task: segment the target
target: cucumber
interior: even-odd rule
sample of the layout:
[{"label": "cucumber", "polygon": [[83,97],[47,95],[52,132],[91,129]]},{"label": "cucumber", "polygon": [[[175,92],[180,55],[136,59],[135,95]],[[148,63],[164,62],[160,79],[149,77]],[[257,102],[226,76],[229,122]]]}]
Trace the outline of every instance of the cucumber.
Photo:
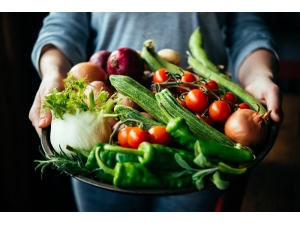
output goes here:
[{"label": "cucumber", "polygon": [[154,93],[153,93],[141,84],[130,77],[129,76],[119,75],[110,75],[109,78],[110,81],[117,91],[125,96],[126,96],[131,100],[137,104],[143,109],[155,118],[156,120],[165,125],[169,122],[168,117],[163,113],[165,112],[161,111],[157,101],[156,100]]},{"label": "cucumber", "polygon": [[208,138],[218,142],[225,145],[231,146],[235,146],[235,142],[232,141],[226,136],[200,119],[198,118],[192,113],[180,105],[177,100],[173,97],[171,93],[168,89],[165,89],[160,92],[156,93],[155,96],[162,110],[164,110],[173,118],[180,117],[184,118],[189,127],[190,127],[191,131],[198,135],[204,136]]},{"label": "cucumber", "polygon": [[139,121],[143,123],[144,129],[149,130],[151,127],[156,126],[164,126],[164,124],[158,122],[145,116],[140,112],[139,111],[127,106],[120,105],[116,105],[114,108],[114,112],[119,115],[118,116],[121,121],[124,121],[128,119],[134,119]]}]

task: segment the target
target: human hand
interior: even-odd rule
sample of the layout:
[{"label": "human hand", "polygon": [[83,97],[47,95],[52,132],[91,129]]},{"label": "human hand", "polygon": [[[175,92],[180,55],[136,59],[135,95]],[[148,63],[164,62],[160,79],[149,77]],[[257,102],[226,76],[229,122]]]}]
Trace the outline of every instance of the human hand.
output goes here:
[{"label": "human hand", "polygon": [[261,76],[254,80],[248,85],[244,87],[245,90],[258,100],[264,105],[266,106],[267,110],[272,110],[270,116],[273,121],[279,124],[281,124],[283,120],[284,116],[283,110],[282,107],[282,96],[279,88],[270,78]]},{"label": "human hand", "polygon": [[54,88],[57,88],[61,92],[64,88],[63,82],[63,78],[59,76],[47,76],[42,79],[41,83],[37,92],[31,108],[29,114],[29,118],[35,128],[35,129],[39,136],[41,136],[41,128],[45,128],[51,124],[52,116],[50,111],[48,110],[41,114],[42,104],[43,100],[44,100],[46,95],[50,93]]},{"label": "human hand", "polygon": [[279,125],[282,123],[284,116],[282,105],[282,98],[281,93],[279,88],[276,84],[274,80],[277,74],[278,70],[278,66],[277,61],[274,55],[270,52],[266,50],[261,49],[255,51],[251,54],[247,58],[243,63],[240,68],[239,72],[238,79],[243,88],[249,93],[266,106],[267,110],[272,110],[270,115],[271,119]]}]

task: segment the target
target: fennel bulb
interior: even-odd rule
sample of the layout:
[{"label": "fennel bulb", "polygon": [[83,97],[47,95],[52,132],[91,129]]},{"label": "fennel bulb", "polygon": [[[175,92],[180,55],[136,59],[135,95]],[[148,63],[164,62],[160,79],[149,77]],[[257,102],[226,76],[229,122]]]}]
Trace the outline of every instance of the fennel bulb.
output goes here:
[{"label": "fennel bulb", "polygon": [[65,113],[62,119],[53,117],[51,125],[50,141],[53,147],[56,152],[60,153],[61,150],[65,152],[69,156],[71,156],[73,152],[66,149],[66,145],[72,146],[74,148],[87,151],[91,151],[95,144],[100,143],[108,143],[112,132],[112,129],[106,118],[102,116],[104,116],[104,112],[103,110],[99,112],[93,111],[88,111],[76,110],[76,113],[74,114]]},{"label": "fennel bulb", "polygon": [[54,150],[58,153],[65,152],[70,158],[76,154],[66,149],[67,145],[80,150],[90,152],[96,143],[108,143],[112,133],[112,129],[107,119],[109,118],[118,116],[115,114],[111,114],[116,100],[114,98],[116,95],[109,97],[109,93],[101,90],[95,95],[93,91],[87,92],[89,85],[86,79],[76,80],[74,78],[69,72],[67,77],[64,81],[65,89],[60,92],[56,89],[46,96],[42,106],[44,110],[51,110],[52,118],[50,136],[50,141]]}]

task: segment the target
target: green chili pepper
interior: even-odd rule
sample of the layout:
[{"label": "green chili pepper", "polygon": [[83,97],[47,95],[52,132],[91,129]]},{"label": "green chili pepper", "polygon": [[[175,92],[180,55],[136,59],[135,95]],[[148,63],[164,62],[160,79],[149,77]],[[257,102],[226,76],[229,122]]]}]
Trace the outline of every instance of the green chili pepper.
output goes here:
[{"label": "green chili pepper", "polygon": [[95,151],[96,147],[101,146],[101,144],[96,144],[90,152],[87,158],[87,160],[85,164],[85,167],[90,170],[97,168],[98,168],[98,166],[95,155]]},{"label": "green chili pepper", "polygon": [[188,150],[193,150],[196,141],[199,140],[201,151],[205,156],[210,156],[215,157],[219,159],[231,162],[247,162],[251,161],[255,159],[255,155],[248,150],[240,149],[235,147],[224,145],[210,139],[200,136],[198,136],[191,132],[191,131],[183,118],[177,116],[177,118],[170,120],[167,125],[166,129],[172,136],[178,140],[181,145],[185,146]]},{"label": "green chili pepper", "polygon": [[191,166],[195,165],[193,161],[195,157],[193,153],[184,150],[173,148],[158,144],[151,144],[147,142],[143,142],[139,145],[138,149],[126,148],[114,145],[107,144],[103,145],[103,149],[120,153],[130,154],[138,156],[139,162],[149,168],[158,170],[169,171],[179,171],[183,168],[176,162],[175,158],[175,153],[180,154],[185,161]]},{"label": "green chili pepper", "polygon": [[[105,165],[111,168],[114,168],[117,162],[139,162],[138,157],[138,156],[130,154],[121,153],[105,150],[104,150],[100,152],[100,156]],[[102,147],[108,144],[98,143],[100,144],[96,144],[91,151],[87,159],[85,166],[87,169],[92,170],[98,168],[99,168],[96,158],[95,153],[95,149],[98,147]]]},{"label": "green chili pepper", "polygon": [[174,188],[187,187],[192,185],[192,180],[191,176],[173,177],[171,175],[167,176],[161,176],[154,173],[147,168],[147,167],[140,163],[136,162],[120,162],[116,163],[115,169],[110,168],[103,163],[101,159],[100,154],[102,147],[97,147],[95,153],[98,165],[104,172],[112,176],[113,176],[113,184],[119,187],[142,188]]}]

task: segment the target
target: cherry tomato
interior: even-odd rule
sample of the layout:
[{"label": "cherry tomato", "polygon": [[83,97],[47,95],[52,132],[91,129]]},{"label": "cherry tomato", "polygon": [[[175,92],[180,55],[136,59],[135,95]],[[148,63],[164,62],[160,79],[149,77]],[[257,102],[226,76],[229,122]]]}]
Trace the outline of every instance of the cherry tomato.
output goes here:
[{"label": "cherry tomato", "polygon": [[215,127],[216,123],[209,115],[205,115],[201,113],[196,113],[195,115],[200,119],[207,123],[208,124],[213,127]]},{"label": "cherry tomato", "polygon": [[[195,76],[191,73],[187,72],[185,72],[182,77],[181,76],[180,82],[189,82],[191,83],[196,81],[197,80]],[[197,87],[189,84],[180,84],[180,86],[183,86],[188,88],[191,89],[191,90],[196,88]],[[182,93],[190,91],[184,88],[178,88],[180,87],[176,88],[179,93]]]},{"label": "cherry tomato", "polygon": [[243,109],[251,109],[251,107],[246,103],[240,103],[238,106],[238,108]]},{"label": "cherry tomato", "polygon": [[213,93],[218,94],[219,92],[219,87],[217,83],[218,82],[213,81],[215,80],[210,80],[207,82],[202,84],[202,86],[204,86],[207,90],[208,88],[208,96],[210,99],[214,99],[215,97],[215,95],[211,93],[213,90]]},{"label": "cherry tomato", "polygon": [[133,148],[137,149],[140,143],[144,142],[145,141],[150,142],[150,136],[147,130],[144,130],[139,127],[134,127],[129,131],[128,140],[128,144],[129,144],[131,148]]},{"label": "cherry tomato", "polygon": [[177,97],[178,98],[176,98],[180,105],[184,107],[185,108],[187,108],[186,103],[186,102]]},{"label": "cherry tomato", "polygon": [[156,71],[155,72],[153,75],[153,83],[161,83],[165,82],[170,78],[167,75],[167,70],[168,69],[163,68],[159,69]]},{"label": "cherry tomato", "polygon": [[126,127],[122,128],[118,133],[118,137],[117,135],[118,141],[120,146],[125,147],[130,147],[130,146],[128,142],[129,133],[130,131],[133,127]]},{"label": "cherry tomato", "polygon": [[224,101],[220,100],[216,100],[218,101],[215,101],[210,105],[208,110],[210,117],[214,120],[218,122],[222,122],[227,120],[231,113],[231,109],[228,103]]},{"label": "cherry tomato", "polygon": [[202,112],[208,107],[209,103],[208,96],[199,89],[194,89],[190,91],[189,91],[187,95],[186,96],[186,105],[188,109],[196,113],[198,112]]},{"label": "cherry tomato", "polygon": [[153,126],[153,127],[149,129],[150,139],[150,143],[155,144],[159,144],[167,146],[170,143],[171,139],[171,135],[167,132],[165,127],[163,126]]},{"label": "cherry tomato", "polygon": [[223,97],[224,100],[230,102],[234,104],[236,103],[237,99],[235,94],[231,92],[226,92],[224,96]]}]

